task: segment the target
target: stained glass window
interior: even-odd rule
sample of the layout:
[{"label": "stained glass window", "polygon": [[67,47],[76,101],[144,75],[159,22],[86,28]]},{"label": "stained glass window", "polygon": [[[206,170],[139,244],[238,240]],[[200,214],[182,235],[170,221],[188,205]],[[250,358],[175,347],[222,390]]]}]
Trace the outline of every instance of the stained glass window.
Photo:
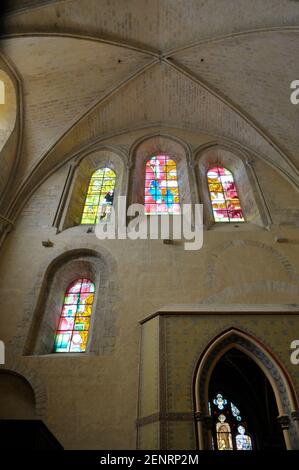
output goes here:
[{"label": "stained glass window", "polygon": [[217,421],[216,426],[217,446],[218,450],[233,450],[233,446],[231,430],[230,425],[226,422],[226,417],[223,413],[218,416],[218,423]]},{"label": "stained glass window", "polygon": [[213,448],[217,450],[253,450],[252,438],[246,433],[247,423],[237,406],[227,397],[226,397],[221,393],[217,393],[209,403],[209,412],[213,419],[213,433],[212,431]]},{"label": "stained glass window", "polygon": [[218,409],[221,410],[222,410],[227,403],[227,400],[223,398],[222,394],[217,394],[216,398],[213,401],[214,404],[217,405]]},{"label": "stained glass window", "polygon": [[236,437],[236,442],[237,450],[252,450],[252,441],[250,436],[245,433],[246,430],[245,430],[244,426],[240,425],[238,428],[238,430],[239,434]]},{"label": "stained glass window", "polygon": [[66,291],[55,340],[54,351],[58,353],[65,352],[85,352],[88,336],[95,289],[94,283],[88,279],[80,278],[70,284]]},{"label": "stained glass window", "polygon": [[234,179],[232,173],[224,167],[217,166],[210,169],[207,174],[209,190],[213,213],[215,222],[244,222],[244,217]]},{"label": "stained glass window", "polygon": [[113,204],[113,200],[116,180],[116,174],[111,168],[102,168],[94,172],[91,178],[88,189],[84,207],[81,222],[81,224],[94,224],[100,221],[108,221],[111,212],[111,208]]},{"label": "stained glass window", "polygon": [[240,412],[238,408],[231,402],[231,410],[234,417],[239,421],[243,420],[242,419],[240,415]]},{"label": "stained glass window", "polygon": [[180,201],[177,174],[177,170],[175,161],[165,155],[157,155],[148,160],[146,164],[145,179],[145,214],[180,214]]}]

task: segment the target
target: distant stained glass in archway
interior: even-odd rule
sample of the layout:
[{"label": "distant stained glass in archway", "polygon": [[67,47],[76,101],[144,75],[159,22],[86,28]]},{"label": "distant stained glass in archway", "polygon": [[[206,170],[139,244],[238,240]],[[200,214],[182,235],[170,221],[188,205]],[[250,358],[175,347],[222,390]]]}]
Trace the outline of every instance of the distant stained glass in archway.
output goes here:
[{"label": "distant stained glass in archway", "polygon": [[218,423],[217,421],[216,426],[217,446],[218,450],[233,450],[232,436],[231,431],[230,425],[226,422],[226,416],[222,414],[221,413],[218,417]]},{"label": "distant stained glass in archway", "polygon": [[213,213],[215,222],[244,222],[244,217],[234,179],[232,173],[224,167],[217,166],[210,169],[207,174],[208,184]]},{"label": "distant stained glass in archway", "polygon": [[217,393],[209,403],[209,413],[211,414],[213,421],[213,431],[212,433],[213,449],[218,450],[253,450],[252,437],[246,432],[247,426],[246,420],[241,415],[239,408],[230,400],[221,393]]},{"label": "distant stained glass in archway", "polygon": [[240,425],[238,428],[239,435],[238,433],[236,437],[236,442],[237,450],[252,450],[252,441],[250,436],[246,434],[246,431],[244,427]]}]

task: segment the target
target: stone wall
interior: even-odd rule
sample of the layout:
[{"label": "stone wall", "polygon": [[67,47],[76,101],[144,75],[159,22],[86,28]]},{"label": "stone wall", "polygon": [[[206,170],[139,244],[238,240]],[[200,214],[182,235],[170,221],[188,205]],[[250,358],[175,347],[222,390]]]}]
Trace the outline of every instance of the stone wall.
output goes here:
[{"label": "stone wall", "polygon": [[[1,311],[0,325],[1,337],[6,346],[6,368],[16,370],[27,379],[33,376],[42,388],[42,402],[38,402],[42,419],[66,449],[135,448],[140,356],[140,321],[168,304],[277,304],[299,304],[299,261],[297,216],[299,209],[298,193],[282,175],[268,166],[263,160],[255,159],[253,164],[261,190],[273,222],[269,227],[246,224],[234,226],[212,226],[204,231],[204,244],[200,251],[186,251],[181,242],[165,245],[162,240],[98,240],[94,233],[87,233],[87,226],[74,226],[58,232],[53,225],[69,169],[67,163],[51,175],[34,193],[19,216],[14,229],[7,237],[1,249],[0,277]],[[84,250],[90,250],[106,262],[109,283],[98,297],[96,315],[101,311],[101,295],[105,301],[104,315],[96,328],[91,331],[93,347],[89,353],[65,355],[36,350],[34,355],[28,346],[36,311],[42,311],[41,294],[49,267],[64,254],[76,250],[81,257]],[[183,140],[193,156],[210,139],[204,134],[154,128],[146,131],[133,132],[108,139],[104,144],[114,146],[129,159],[130,153],[138,140],[158,132]],[[287,319],[281,318],[263,329],[263,341],[272,343],[269,336],[275,335],[276,352],[287,360],[289,340],[296,339],[298,324],[284,326]],[[181,446],[180,436],[186,432],[191,439],[188,422],[178,422],[172,446]],[[218,331],[234,323],[228,312],[218,325]],[[194,177],[190,178],[191,194],[199,199]],[[210,332],[206,339],[216,328],[213,320],[206,318],[205,323]],[[295,381],[299,379],[296,366],[289,370]],[[149,423],[147,428],[148,436],[154,436],[150,430],[157,423]],[[43,246],[42,241],[52,241],[53,246]],[[276,237],[287,239],[285,243],[275,241]],[[176,354],[185,356],[185,349],[178,350]],[[191,362],[189,368],[179,373],[189,375]],[[188,342],[188,334],[178,340]],[[191,165],[188,170],[194,175],[195,169]],[[155,367],[152,359],[149,371]],[[179,411],[185,411],[187,407],[181,406]],[[243,318],[237,323],[242,327]],[[206,337],[201,337],[202,345]]]}]

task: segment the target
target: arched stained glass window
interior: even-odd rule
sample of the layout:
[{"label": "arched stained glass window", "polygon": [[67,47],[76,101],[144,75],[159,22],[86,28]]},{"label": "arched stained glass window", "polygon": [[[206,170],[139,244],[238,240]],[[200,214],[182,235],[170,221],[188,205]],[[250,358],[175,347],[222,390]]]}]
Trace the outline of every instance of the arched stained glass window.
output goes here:
[{"label": "arched stained glass window", "polygon": [[180,201],[177,174],[177,170],[175,161],[165,155],[156,155],[149,159],[146,164],[145,179],[145,214],[180,214]]},{"label": "arched stained glass window", "polygon": [[253,450],[252,438],[246,432],[247,424],[239,409],[236,405],[221,393],[217,393],[215,397],[209,402],[209,411],[213,419],[213,430],[212,435],[213,447],[217,450]]},{"label": "arched stained glass window", "polygon": [[67,289],[65,295],[55,340],[54,351],[58,353],[65,352],[85,352],[88,336],[95,289],[94,283],[88,279],[81,278],[72,282]]},{"label": "arched stained glass window", "polygon": [[207,174],[210,197],[212,205],[213,213],[215,222],[244,222],[244,217],[234,179],[232,173],[224,167],[217,166],[210,169]]},{"label": "arched stained glass window", "polygon": [[237,450],[252,450],[252,441],[250,436],[246,434],[246,430],[245,430],[244,426],[240,425],[239,427],[238,425],[238,430],[239,434],[237,434],[236,439],[236,444]]},{"label": "arched stained glass window", "polygon": [[89,185],[86,198],[81,221],[81,224],[93,224],[97,223],[101,220],[108,221],[111,212],[111,208],[113,204],[113,200],[116,180],[116,174],[111,168],[102,168],[95,171],[92,175]]}]

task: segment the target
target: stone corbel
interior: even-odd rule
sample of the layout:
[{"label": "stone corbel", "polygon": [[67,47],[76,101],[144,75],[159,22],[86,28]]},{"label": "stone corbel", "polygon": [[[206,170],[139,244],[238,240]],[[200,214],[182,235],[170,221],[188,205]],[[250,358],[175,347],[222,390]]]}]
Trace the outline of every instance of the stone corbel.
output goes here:
[{"label": "stone corbel", "polygon": [[3,235],[8,233],[13,229],[14,225],[12,221],[1,215],[0,216],[0,237],[2,238]]},{"label": "stone corbel", "polygon": [[0,248],[3,243],[7,235],[11,232],[14,227],[14,225],[12,221],[1,215],[0,216]]}]

